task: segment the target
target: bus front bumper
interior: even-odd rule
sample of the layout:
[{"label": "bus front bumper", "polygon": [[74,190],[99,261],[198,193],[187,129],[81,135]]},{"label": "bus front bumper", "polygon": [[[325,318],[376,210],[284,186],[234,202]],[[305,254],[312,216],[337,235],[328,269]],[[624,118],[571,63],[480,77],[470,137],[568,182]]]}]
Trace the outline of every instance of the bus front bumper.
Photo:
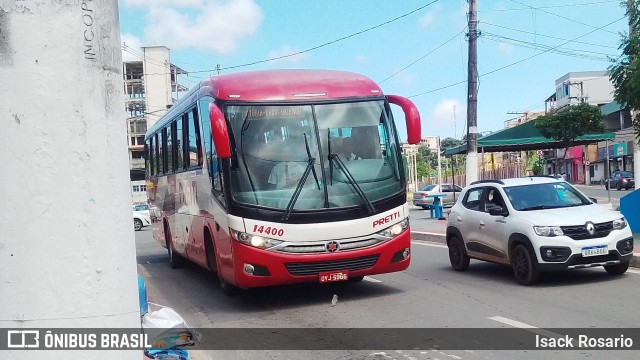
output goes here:
[{"label": "bus front bumper", "polygon": [[405,270],[410,265],[410,228],[407,228],[404,232],[393,239],[375,246],[354,250],[307,254],[289,254],[258,249],[233,240],[234,271],[235,279],[224,279],[241,288],[261,287],[306,282],[320,282],[320,273],[342,272],[347,273],[349,278],[354,278],[370,275],[394,272]]}]

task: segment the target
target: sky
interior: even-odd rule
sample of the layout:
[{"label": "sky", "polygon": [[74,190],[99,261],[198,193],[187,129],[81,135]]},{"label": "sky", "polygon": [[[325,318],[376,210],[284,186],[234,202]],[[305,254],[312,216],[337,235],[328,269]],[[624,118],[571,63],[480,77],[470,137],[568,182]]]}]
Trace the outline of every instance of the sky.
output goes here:
[{"label": "sky", "polygon": [[[312,0],[119,0],[120,27],[124,61],[139,60],[140,47],[162,45],[169,48],[172,63],[189,72],[182,82],[193,87],[201,78],[220,74],[267,69],[324,69],[353,71],[369,77],[380,85],[384,93],[405,96],[414,102],[421,115],[422,135],[460,138],[466,133],[467,65],[468,52],[467,29],[468,2],[464,0]],[[504,129],[505,122],[526,111],[544,111],[546,99],[555,92],[555,80],[570,72],[606,70],[620,53],[619,46],[622,34],[629,28],[619,0],[478,0],[478,29],[480,33],[477,44],[479,82],[477,120],[479,133]],[[401,140],[406,140],[406,128],[400,108],[393,111]]]}]

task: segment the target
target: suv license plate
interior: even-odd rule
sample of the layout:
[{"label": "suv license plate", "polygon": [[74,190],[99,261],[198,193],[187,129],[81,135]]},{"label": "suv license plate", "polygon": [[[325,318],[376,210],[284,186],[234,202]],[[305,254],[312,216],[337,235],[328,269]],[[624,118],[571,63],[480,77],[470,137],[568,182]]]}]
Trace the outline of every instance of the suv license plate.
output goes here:
[{"label": "suv license plate", "polygon": [[323,272],[319,273],[319,281],[320,283],[329,282],[344,281],[348,280],[348,272],[346,271],[335,271],[331,272]]},{"label": "suv license plate", "polygon": [[582,255],[584,257],[594,256],[601,255],[607,255],[608,253],[608,249],[607,245],[600,245],[602,246],[598,246],[586,247],[581,249]]}]

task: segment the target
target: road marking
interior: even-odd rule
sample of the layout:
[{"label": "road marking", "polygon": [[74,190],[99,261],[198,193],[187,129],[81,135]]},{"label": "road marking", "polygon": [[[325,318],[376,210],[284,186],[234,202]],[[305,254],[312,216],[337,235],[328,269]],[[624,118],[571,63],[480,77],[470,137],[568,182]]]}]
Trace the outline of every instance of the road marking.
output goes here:
[{"label": "road marking", "polygon": [[511,326],[529,331],[547,337],[561,337],[562,335],[550,331],[544,330],[534,326],[510,319],[499,316],[492,316],[494,317],[489,317],[489,319]]},{"label": "road marking", "polygon": [[430,242],[424,241],[411,241],[412,244],[416,245],[429,246],[434,247],[447,248],[447,246],[443,244],[439,243]]},{"label": "road marking", "polygon": [[363,279],[363,280],[376,283],[380,283],[383,281],[378,280],[368,276],[365,276]]}]

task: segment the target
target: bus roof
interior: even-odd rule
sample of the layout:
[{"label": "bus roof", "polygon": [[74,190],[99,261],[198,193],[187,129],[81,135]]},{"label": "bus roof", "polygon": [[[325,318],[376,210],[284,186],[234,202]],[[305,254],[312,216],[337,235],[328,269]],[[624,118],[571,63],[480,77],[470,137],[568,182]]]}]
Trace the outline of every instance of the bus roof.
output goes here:
[{"label": "bus roof", "polygon": [[351,72],[324,70],[266,70],[262,71],[256,71],[235,73],[208,78],[201,82],[201,87],[209,87],[212,97],[222,100],[253,101],[331,99],[353,97],[379,97],[383,95],[379,86],[369,78],[359,74]]},{"label": "bus roof", "polygon": [[232,73],[203,79],[198,86],[194,87],[178,101],[147,131],[146,138],[164,126],[176,115],[190,107],[198,98],[207,95],[223,101],[242,101],[257,102],[280,101],[314,101],[347,98],[359,98],[366,97],[381,98],[383,94],[379,86],[372,80],[365,76],[351,72],[327,70],[265,70],[259,71]]}]

